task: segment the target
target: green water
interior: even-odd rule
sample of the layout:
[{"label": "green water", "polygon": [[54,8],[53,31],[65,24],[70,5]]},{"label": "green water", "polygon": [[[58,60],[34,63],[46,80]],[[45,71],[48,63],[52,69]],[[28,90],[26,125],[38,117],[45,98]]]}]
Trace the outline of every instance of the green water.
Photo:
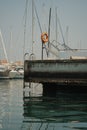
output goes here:
[{"label": "green water", "polygon": [[0,130],[87,130],[87,94],[85,93],[70,93],[58,92],[56,93],[58,94],[53,97],[43,97],[43,91],[41,85],[35,84],[32,85],[32,88],[29,89],[28,86],[24,91],[23,88],[23,81],[21,80],[9,80],[7,81],[0,81]]}]

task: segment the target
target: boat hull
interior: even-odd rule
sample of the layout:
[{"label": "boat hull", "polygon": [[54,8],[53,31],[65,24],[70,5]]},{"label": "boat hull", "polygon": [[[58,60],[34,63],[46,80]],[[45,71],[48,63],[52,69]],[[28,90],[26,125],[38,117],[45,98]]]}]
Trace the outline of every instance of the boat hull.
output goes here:
[{"label": "boat hull", "polygon": [[9,78],[12,79],[23,79],[24,75],[24,72],[22,71],[11,70],[9,73]]},{"label": "boat hull", "polygon": [[9,70],[5,70],[7,71],[0,72],[0,79],[9,79]]}]

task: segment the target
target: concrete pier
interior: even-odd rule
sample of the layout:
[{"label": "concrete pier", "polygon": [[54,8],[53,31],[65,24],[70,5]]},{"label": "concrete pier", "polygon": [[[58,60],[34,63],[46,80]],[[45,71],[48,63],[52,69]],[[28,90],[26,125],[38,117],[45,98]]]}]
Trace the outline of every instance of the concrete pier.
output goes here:
[{"label": "concrete pier", "polygon": [[25,60],[24,65],[24,82],[28,82],[43,83],[41,84],[48,83],[57,83],[59,85],[70,85],[70,84],[83,86],[83,85],[87,86],[87,59],[66,59],[62,60]]}]

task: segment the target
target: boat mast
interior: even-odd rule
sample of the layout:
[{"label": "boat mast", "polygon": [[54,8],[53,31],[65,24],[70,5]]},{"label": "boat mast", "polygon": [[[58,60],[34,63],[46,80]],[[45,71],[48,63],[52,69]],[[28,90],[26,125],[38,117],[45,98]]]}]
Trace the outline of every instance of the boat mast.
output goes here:
[{"label": "boat mast", "polygon": [[56,18],[56,47],[57,45],[57,7],[55,8]]},{"label": "boat mast", "polygon": [[57,19],[58,21],[61,34],[62,36],[64,46],[65,45],[65,41],[62,29],[59,18],[58,17],[57,15]]},{"label": "boat mast", "polygon": [[1,43],[3,48],[4,54],[7,61],[8,62],[7,52],[6,51],[5,46],[2,35],[1,30],[0,31]]},{"label": "boat mast", "polygon": [[[51,17],[51,9],[50,7],[49,16],[49,20],[48,33],[48,45],[49,51],[51,47],[50,44],[50,29]],[[49,52],[48,50],[47,57],[49,57]]]},{"label": "boat mast", "polygon": [[[35,12],[37,19],[40,30],[40,31],[42,35],[42,30],[40,22],[36,8],[35,3],[34,4]],[[43,41],[42,44],[42,51],[41,58],[43,61]]]},{"label": "boat mast", "polygon": [[13,62],[12,61],[12,31],[10,31],[10,46],[9,57],[9,61]]},{"label": "boat mast", "polygon": [[68,35],[69,27],[67,25],[66,30],[66,45],[68,45]]},{"label": "boat mast", "polygon": [[34,47],[33,49],[34,39],[34,0],[32,0],[32,53],[33,55],[33,51]]},{"label": "boat mast", "polygon": [[27,12],[28,0],[26,0],[25,12],[25,16],[23,17],[25,17],[24,26],[24,41],[23,52],[23,56],[25,53],[25,47],[26,35],[26,28],[27,16]]}]

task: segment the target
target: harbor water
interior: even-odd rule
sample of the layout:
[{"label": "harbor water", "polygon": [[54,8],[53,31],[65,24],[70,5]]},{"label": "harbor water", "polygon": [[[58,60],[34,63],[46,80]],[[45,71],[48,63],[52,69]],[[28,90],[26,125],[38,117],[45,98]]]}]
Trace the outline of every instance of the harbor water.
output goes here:
[{"label": "harbor water", "polygon": [[28,83],[27,86],[24,90],[23,87],[23,80],[8,80],[4,81],[0,81],[0,130],[87,130],[87,93],[68,93],[58,91],[56,95],[54,96],[43,96],[43,92],[42,85],[40,84],[31,84],[31,88],[28,87]]}]

